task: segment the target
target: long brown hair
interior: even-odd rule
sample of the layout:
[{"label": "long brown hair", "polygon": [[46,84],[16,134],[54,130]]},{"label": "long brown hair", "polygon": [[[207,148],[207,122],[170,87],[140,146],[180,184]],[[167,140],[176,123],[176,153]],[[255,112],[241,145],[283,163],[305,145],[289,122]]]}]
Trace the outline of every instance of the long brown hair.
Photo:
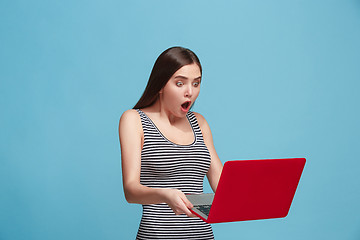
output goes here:
[{"label": "long brown hair", "polygon": [[141,97],[137,103],[134,107],[134,109],[146,108],[154,104],[159,96],[159,92],[166,84],[173,74],[183,66],[195,63],[199,66],[201,74],[202,72],[202,68],[199,60],[195,53],[189,49],[181,47],[171,47],[160,54],[156,61],[154,65],[151,73],[146,87]]}]

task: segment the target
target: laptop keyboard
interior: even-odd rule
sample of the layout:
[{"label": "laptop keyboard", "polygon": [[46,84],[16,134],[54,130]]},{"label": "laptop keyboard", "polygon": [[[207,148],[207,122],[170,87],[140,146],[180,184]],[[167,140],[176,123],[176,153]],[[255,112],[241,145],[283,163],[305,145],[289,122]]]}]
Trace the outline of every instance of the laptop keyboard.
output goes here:
[{"label": "laptop keyboard", "polygon": [[195,207],[202,212],[207,216],[208,216],[210,211],[211,205],[199,205]]}]

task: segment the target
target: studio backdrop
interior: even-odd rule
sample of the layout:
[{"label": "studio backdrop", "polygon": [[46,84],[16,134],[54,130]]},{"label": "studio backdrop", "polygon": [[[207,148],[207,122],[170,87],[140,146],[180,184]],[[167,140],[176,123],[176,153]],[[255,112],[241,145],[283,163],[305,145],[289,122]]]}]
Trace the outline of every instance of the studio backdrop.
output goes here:
[{"label": "studio backdrop", "polygon": [[[297,157],[305,157],[307,162],[287,218],[216,224],[212,225],[217,240],[239,239],[314,240],[360,240],[359,138],[360,22],[360,4],[359,0],[301,1],[211,1],[200,0],[170,1],[161,0],[133,1],[46,1],[2,0],[0,6],[0,240],[56,240],[69,239],[104,240],[135,239],[141,216],[141,206],[127,203],[123,195],[120,150],[118,135],[118,121],[124,111],[133,107],[143,92],[155,60],[162,51],[172,46],[183,46],[191,49],[198,55],[203,66],[203,76],[200,94],[193,109],[205,116],[212,130],[215,146],[222,163],[231,160]],[[205,179],[205,192],[211,192],[209,185]]]}]

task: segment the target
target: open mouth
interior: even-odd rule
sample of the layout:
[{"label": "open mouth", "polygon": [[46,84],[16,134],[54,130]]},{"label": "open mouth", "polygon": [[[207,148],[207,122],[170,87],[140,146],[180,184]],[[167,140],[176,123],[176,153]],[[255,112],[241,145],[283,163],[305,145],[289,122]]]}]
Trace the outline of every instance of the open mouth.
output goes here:
[{"label": "open mouth", "polygon": [[184,102],[181,106],[182,111],[186,112],[190,109],[191,103],[191,101],[188,101]]}]

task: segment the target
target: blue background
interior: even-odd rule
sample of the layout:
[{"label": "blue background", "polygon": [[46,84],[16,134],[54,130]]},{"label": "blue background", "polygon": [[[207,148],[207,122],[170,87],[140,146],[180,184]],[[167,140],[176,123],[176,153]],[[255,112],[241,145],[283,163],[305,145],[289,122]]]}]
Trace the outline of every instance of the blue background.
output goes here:
[{"label": "blue background", "polygon": [[[118,121],[123,111],[133,107],[143,91],[155,59],[166,48],[178,45],[190,48],[197,53],[203,65],[203,80],[201,93],[193,110],[204,114],[212,129],[216,148],[221,160],[298,157],[307,157],[307,163],[289,214],[285,219],[279,219],[217,224],[213,225],[216,239],[295,239],[360,240],[360,215],[359,113],[360,0],[237,1],[167,1],[163,0],[141,1],[37,1],[1,0],[0,5],[0,127],[0,229],[0,240],[95,239],[134,239],[141,215],[141,206],[127,203],[124,198],[121,178]],[[206,192],[211,190],[206,182]]]}]

